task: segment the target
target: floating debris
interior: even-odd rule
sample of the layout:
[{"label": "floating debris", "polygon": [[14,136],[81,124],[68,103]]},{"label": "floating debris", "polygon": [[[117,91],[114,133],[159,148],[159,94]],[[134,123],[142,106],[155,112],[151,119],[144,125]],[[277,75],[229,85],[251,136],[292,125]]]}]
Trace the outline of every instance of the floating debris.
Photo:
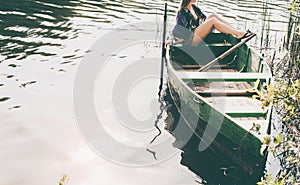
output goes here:
[{"label": "floating debris", "polygon": [[19,65],[13,64],[9,64],[8,67],[12,67],[15,68],[21,66]]},{"label": "floating debris", "polygon": [[232,176],[236,170],[237,169],[233,166],[231,166],[227,168],[225,167],[220,168],[221,171],[223,171],[223,175],[226,176]]},{"label": "floating debris", "polygon": [[36,83],[38,81],[29,81],[31,82],[24,83],[19,86],[22,87],[24,88],[28,85]]},{"label": "floating debris", "polygon": [[2,97],[4,98],[0,98],[0,102],[2,102],[6,101],[10,99],[10,97]]},{"label": "floating debris", "polygon": [[68,56],[63,56],[63,58],[72,58],[76,56],[77,55],[66,55]]},{"label": "floating debris", "polygon": [[9,110],[21,108],[22,107],[18,105],[16,106],[15,106],[8,108]]},{"label": "floating debris", "polygon": [[72,61],[68,61],[64,62],[59,63],[61,64],[66,64],[74,62]]}]

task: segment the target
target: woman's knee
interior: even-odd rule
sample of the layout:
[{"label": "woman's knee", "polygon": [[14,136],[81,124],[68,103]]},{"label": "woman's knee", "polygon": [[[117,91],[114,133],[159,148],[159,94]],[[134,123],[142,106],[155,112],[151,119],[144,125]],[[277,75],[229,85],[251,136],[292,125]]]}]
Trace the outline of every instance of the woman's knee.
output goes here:
[{"label": "woman's knee", "polygon": [[215,17],[212,17],[207,20],[210,24],[212,24],[213,25],[217,23],[218,21],[219,20]]},{"label": "woman's knee", "polygon": [[213,17],[217,18],[218,16],[214,13],[210,14],[207,18],[208,19],[215,18]]}]

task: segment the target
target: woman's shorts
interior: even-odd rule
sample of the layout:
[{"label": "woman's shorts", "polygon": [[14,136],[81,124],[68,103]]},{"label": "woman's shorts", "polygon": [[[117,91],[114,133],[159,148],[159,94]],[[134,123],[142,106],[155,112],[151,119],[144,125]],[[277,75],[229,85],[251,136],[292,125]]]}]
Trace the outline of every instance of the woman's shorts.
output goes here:
[{"label": "woman's shorts", "polygon": [[184,39],[183,44],[183,45],[188,46],[192,45],[194,34],[194,32],[190,32],[190,34]]}]

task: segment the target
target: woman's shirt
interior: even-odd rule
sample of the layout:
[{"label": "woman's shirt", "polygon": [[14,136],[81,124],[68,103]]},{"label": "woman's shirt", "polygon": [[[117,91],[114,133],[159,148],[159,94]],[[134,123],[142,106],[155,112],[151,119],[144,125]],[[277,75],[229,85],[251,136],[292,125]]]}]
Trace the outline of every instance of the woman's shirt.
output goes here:
[{"label": "woman's shirt", "polygon": [[205,20],[206,18],[206,16],[197,6],[193,5],[192,6],[197,16],[197,18],[196,20],[190,11],[190,10],[182,8],[178,13],[177,17],[177,21],[175,26],[173,30],[172,29],[172,34],[176,37],[185,39],[189,38],[192,32],[199,26],[200,22],[200,20]]}]

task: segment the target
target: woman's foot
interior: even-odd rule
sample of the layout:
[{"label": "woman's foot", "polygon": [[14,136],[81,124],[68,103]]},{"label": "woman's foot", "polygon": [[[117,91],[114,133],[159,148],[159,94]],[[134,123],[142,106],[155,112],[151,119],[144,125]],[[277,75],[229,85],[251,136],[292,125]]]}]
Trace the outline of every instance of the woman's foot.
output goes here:
[{"label": "woman's foot", "polygon": [[247,38],[253,35],[255,33],[250,32],[252,31],[246,30],[248,31],[241,33],[243,34],[238,35],[240,36],[236,38],[239,39],[239,40]]}]

